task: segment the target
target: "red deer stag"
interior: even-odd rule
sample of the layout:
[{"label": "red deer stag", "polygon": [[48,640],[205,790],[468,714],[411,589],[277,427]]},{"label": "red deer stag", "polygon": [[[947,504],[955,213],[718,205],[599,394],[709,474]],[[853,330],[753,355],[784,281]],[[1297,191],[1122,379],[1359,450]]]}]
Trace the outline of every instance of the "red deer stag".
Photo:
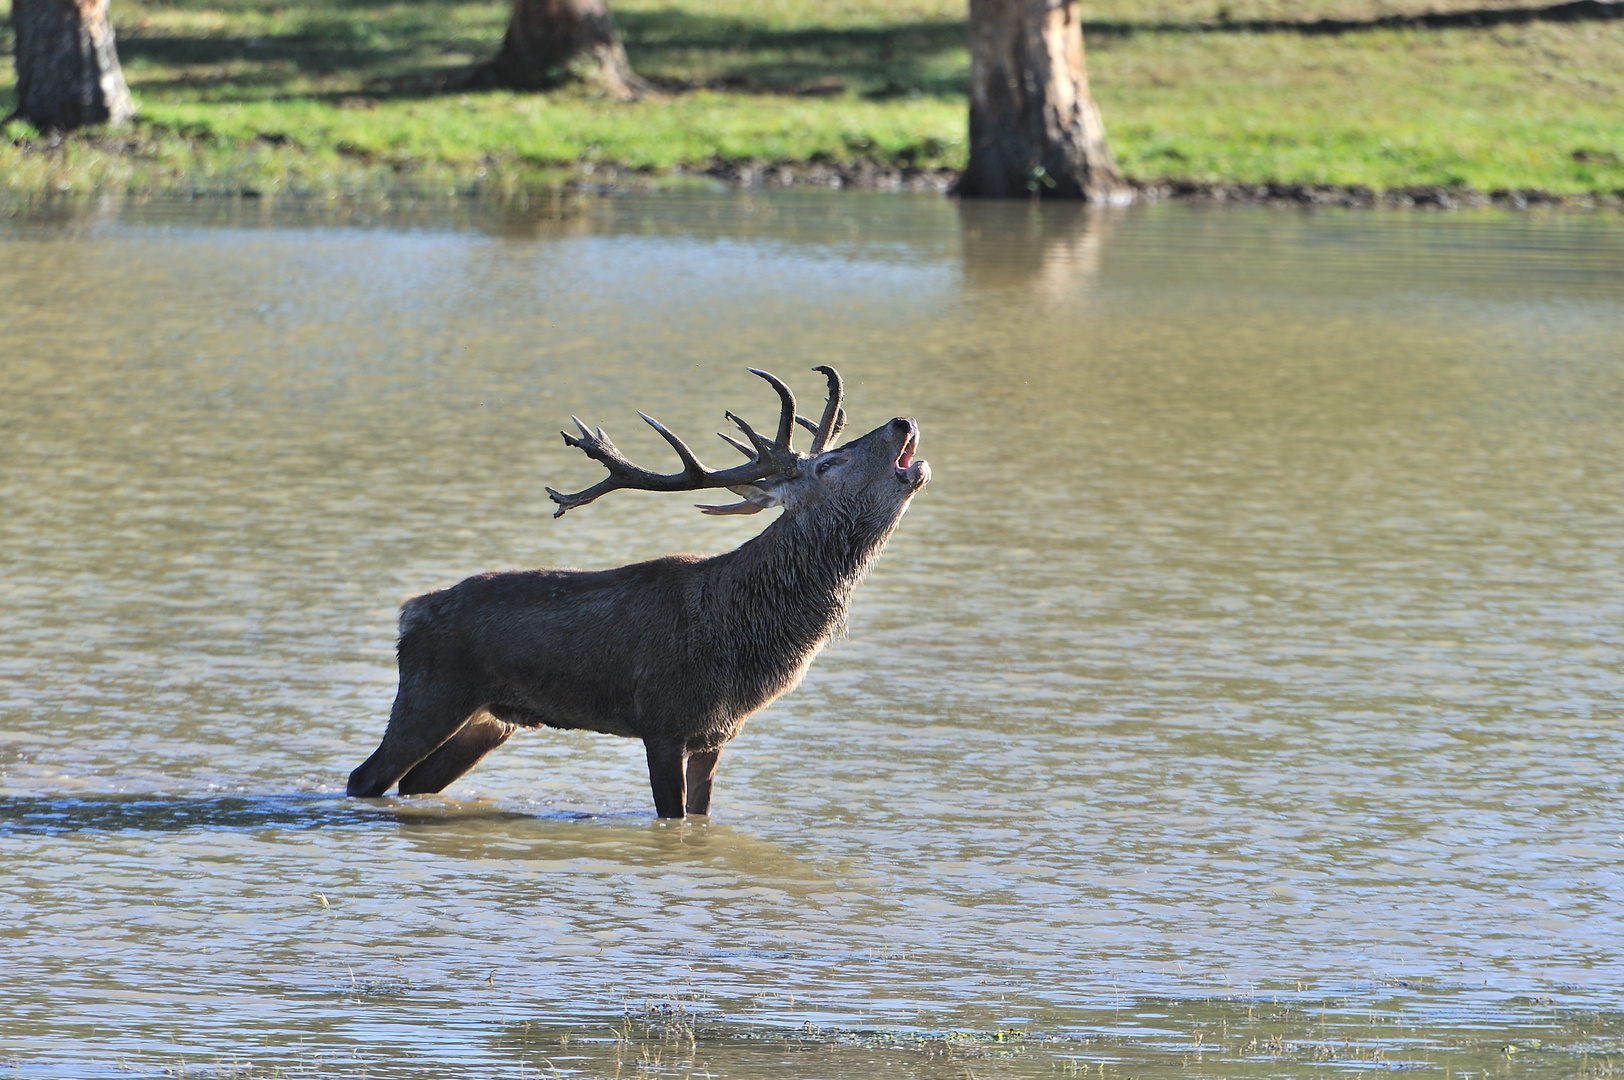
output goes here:
[{"label": "red deer stag", "polygon": [[[684,468],[673,474],[658,474],[627,461],[601,429],[563,438],[609,470],[606,479],[573,495],[546,489],[561,514],[614,490],[687,491],[727,487],[744,501],[724,506],[700,505],[709,514],[752,513],[781,506],[779,519],[736,550],[709,558],[683,553],[602,571],[549,568],[484,574],[407,601],[400,612],[399,688],[379,749],[348,778],[349,795],[378,797],[398,782],[401,795],[441,791],[522,726],[590,730],[644,741],[657,815],[708,814],[718,755],[751,715],[796,686],[823,645],[844,621],[853,588],[880,552],[912,498],[930,479],[929,465],[914,456],[920,431],[914,419],[897,417],[852,442],[830,449],[844,425],[841,378],[831,367],[818,367],[828,380],[827,404],[818,424],[798,415],[792,390],[769,372],[750,370],[772,385],[782,402],[776,438],[768,439],[728,412],[748,442],[721,436],[751,459],[735,468],[710,471],[681,439],[649,416],[641,416],[673,447]],[[814,433],[808,454],[791,447],[797,422]]]}]

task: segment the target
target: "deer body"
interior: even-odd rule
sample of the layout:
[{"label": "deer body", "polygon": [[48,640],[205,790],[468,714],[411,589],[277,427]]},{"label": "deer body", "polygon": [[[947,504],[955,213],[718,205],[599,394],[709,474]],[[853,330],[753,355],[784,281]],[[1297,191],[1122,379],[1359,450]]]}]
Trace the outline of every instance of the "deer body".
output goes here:
[{"label": "deer body", "polygon": [[[785,509],[777,521],[738,549],[717,556],[675,555],[601,571],[547,569],[485,574],[408,601],[402,608],[398,649],[400,684],[384,741],[348,781],[350,795],[380,796],[398,781],[402,795],[441,790],[522,726],[585,730],[639,739],[645,743],[657,813],[666,818],[706,812],[719,750],[739,733],[748,717],[798,684],[824,643],[843,625],[853,589],[879,552],[912,497],[930,478],[927,464],[912,459],[918,428],[912,420],[900,418],[845,446],[784,462],[773,473],[731,486],[747,503],[707,510],[734,513],[774,504]],[[832,372],[824,442],[838,432],[838,378]],[[593,437],[583,431],[589,454],[619,457],[605,436]],[[583,498],[551,493],[563,510],[603,493]],[[766,441],[740,422],[762,455]]]}]

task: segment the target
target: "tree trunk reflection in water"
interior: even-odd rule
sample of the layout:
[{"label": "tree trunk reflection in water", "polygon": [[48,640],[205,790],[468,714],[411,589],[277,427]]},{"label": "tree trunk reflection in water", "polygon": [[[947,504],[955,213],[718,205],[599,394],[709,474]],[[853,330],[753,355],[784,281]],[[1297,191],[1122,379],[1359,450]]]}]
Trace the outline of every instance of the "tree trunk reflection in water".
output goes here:
[{"label": "tree trunk reflection in water", "polygon": [[12,15],[17,76],[17,105],[14,113],[44,131],[67,131],[91,124],[128,122],[136,111],[119,65],[107,0],[15,0]]},{"label": "tree trunk reflection in water", "polygon": [[1074,299],[1098,277],[1106,247],[1124,210],[1080,203],[987,201],[959,201],[958,206],[965,280],[977,289],[998,290],[1013,289],[1041,300],[1045,306]]},{"label": "tree trunk reflection in water", "polygon": [[1107,146],[1103,121],[1091,97],[1085,70],[1079,8],[1075,0],[971,0],[969,20],[971,71],[968,164],[956,190],[962,195],[987,197],[1050,196],[1115,202],[1130,192]]}]

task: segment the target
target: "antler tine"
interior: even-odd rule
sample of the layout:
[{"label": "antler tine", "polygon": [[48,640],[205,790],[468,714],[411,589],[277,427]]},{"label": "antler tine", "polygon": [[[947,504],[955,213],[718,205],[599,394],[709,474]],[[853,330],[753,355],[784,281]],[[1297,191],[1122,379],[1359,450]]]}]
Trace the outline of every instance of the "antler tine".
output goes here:
[{"label": "antler tine", "polygon": [[771,453],[774,444],[758,433],[742,418],[728,411],[723,415],[737,425],[754,446],[753,456],[764,457]]},{"label": "antler tine", "polygon": [[747,444],[724,433],[718,432],[718,436],[745,455],[753,460],[757,455],[757,451]]},{"label": "antler tine", "polygon": [[687,470],[697,477],[703,476],[708,472],[691,450],[681,439],[655,419],[641,412],[637,415],[651,426],[673,447]]},{"label": "antler tine", "polygon": [[844,413],[841,407],[843,396],[843,385],[840,375],[832,366],[820,365],[812,369],[825,374],[828,384],[828,393],[824,411],[816,431],[810,453],[815,455],[823,452],[844,426]]},{"label": "antler tine", "polygon": [[782,407],[778,429],[773,445],[774,453],[781,455],[793,453],[792,443],[797,407],[793,392],[785,383],[770,373],[760,369],[750,368],[750,372],[762,378],[770,384],[779,395]]},{"label": "antler tine", "polygon": [[[590,502],[609,491],[626,486],[634,486],[635,481],[646,479],[668,479],[634,465],[619,452],[603,428],[589,429],[578,417],[572,416],[572,420],[581,433],[578,437],[565,432],[560,432],[566,445],[576,447],[605,466],[611,475],[592,487],[576,493],[565,494],[549,487],[545,489],[552,500],[559,504],[559,509],[553,514],[555,518],[563,515],[567,510]],[[679,477],[686,478],[687,467]]]},{"label": "antler tine", "polygon": [[705,504],[694,504],[697,508],[707,515],[713,516],[734,515],[748,515],[762,512],[765,508],[747,501],[737,503],[721,505]]},{"label": "antler tine", "polygon": [[794,421],[799,425],[815,435],[818,430],[817,424],[806,417],[797,414]]},{"label": "antler tine", "polygon": [[555,519],[563,516],[566,511],[588,503],[620,486],[610,477],[589,488],[579,492],[569,494],[561,493],[550,487],[545,488],[546,493],[558,506],[553,515]]}]

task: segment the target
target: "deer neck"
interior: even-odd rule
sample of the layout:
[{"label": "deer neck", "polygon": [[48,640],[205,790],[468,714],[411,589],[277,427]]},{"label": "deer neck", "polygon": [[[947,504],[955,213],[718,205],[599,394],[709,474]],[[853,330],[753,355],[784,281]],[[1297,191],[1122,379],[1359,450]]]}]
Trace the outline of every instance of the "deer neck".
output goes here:
[{"label": "deer neck", "polygon": [[798,513],[788,510],[760,534],[725,557],[733,601],[731,615],[747,623],[759,641],[764,636],[791,650],[816,648],[843,624],[853,590],[879,553],[895,522],[879,527],[858,517],[815,510]]}]

